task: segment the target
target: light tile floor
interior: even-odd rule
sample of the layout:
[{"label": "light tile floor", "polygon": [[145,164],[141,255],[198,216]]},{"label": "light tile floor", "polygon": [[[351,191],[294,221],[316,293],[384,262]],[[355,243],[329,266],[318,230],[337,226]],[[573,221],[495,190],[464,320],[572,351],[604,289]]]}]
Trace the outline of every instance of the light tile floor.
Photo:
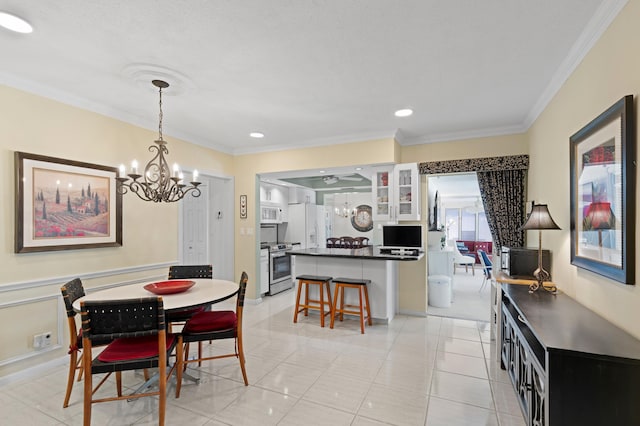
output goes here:
[{"label": "light tile floor", "polygon": [[[200,383],[184,382],[180,399],[174,399],[175,384],[169,387],[166,425],[343,425],[366,426],[395,425],[458,426],[484,425],[523,426],[524,422],[513,390],[506,374],[496,362],[495,342],[490,341],[488,323],[450,318],[397,316],[389,325],[373,324],[362,336],[355,318],[336,323],[334,330],[320,327],[318,315],[301,316],[297,324],[292,323],[294,291],[286,291],[257,305],[245,304],[244,330],[249,386],[244,387],[237,359],[208,361],[199,369],[190,369],[190,373],[200,377]],[[0,425],[82,425],[82,383],[76,383],[69,408],[62,409],[67,370],[65,363],[35,378],[23,379],[0,386]],[[157,398],[143,398],[136,401],[93,404],[92,425],[157,425]],[[128,388],[134,388],[143,380],[139,373],[124,374]],[[205,350],[214,353],[220,350],[220,342],[204,345]],[[100,392],[111,393],[114,389],[113,383],[107,383]]]}]

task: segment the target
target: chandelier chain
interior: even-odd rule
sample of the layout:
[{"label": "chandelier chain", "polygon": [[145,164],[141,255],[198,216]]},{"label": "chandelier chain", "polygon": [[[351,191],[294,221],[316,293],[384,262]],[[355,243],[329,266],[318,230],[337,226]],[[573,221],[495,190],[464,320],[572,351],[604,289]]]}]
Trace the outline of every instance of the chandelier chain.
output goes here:
[{"label": "chandelier chain", "polygon": [[162,103],[162,87],[159,87],[159,128],[158,126],[159,134],[159,140],[163,140],[162,125],[163,118]]}]

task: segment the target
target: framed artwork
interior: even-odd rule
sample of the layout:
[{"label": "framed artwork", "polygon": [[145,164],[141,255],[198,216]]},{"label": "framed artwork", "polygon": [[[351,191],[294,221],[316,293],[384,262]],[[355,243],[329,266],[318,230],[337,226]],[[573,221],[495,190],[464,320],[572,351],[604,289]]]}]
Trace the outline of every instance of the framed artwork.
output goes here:
[{"label": "framed artwork", "polygon": [[576,133],[570,139],[570,193],[571,264],[626,284],[635,284],[635,192],[636,172],[635,168],[636,150],[633,96],[628,94]]},{"label": "framed artwork", "polygon": [[117,168],[20,152],[15,152],[16,193],[15,218],[15,252],[20,253],[122,246],[122,195],[117,193],[116,186]]}]

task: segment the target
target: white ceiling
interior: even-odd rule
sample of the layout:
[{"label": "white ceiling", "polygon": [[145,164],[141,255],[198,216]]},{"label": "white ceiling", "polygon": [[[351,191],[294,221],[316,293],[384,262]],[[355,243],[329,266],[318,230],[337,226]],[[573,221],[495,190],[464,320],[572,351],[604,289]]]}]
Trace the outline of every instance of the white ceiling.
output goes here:
[{"label": "white ceiling", "polygon": [[[627,0],[487,0],[481,1],[391,0],[109,0],[5,0],[0,8],[26,18],[36,29],[31,35],[15,34],[0,28],[0,82],[152,129],[157,130],[158,96],[150,81],[157,77],[172,83],[163,100],[165,134],[234,154],[395,136],[403,145],[525,131]],[[393,111],[408,106],[416,111],[410,118],[394,118]],[[252,139],[247,135],[253,130],[267,134],[264,139]]]}]

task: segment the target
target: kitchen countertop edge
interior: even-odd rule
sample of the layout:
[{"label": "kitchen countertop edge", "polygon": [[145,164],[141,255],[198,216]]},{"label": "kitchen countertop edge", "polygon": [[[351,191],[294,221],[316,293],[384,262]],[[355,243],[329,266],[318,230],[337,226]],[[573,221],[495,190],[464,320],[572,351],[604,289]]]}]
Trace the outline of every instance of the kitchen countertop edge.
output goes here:
[{"label": "kitchen countertop edge", "polygon": [[375,246],[367,246],[355,249],[341,248],[314,248],[308,249],[287,251],[286,254],[291,255],[323,257],[346,258],[352,258],[374,260],[418,261],[425,255],[421,251],[418,256],[406,256],[380,253],[380,249]]}]

